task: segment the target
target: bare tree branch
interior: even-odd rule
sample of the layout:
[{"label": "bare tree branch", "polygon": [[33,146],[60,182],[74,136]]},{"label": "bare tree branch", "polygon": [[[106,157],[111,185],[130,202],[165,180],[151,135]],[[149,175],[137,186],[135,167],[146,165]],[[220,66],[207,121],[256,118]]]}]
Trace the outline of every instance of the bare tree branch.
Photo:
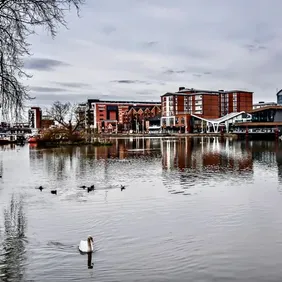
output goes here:
[{"label": "bare tree branch", "polygon": [[78,129],[78,128],[82,126],[85,120],[85,117],[79,115],[77,109],[78,109],[78,105],[69,103],[70,102],[64,103],[59,102],[61,101],[55,101],[49,110],[47,110],[47,114],[51,116],[54,120],[56,122],[61,126],[68,131],[70,139]]},{"label": "bare tree branch", "polygon": [[24,107],[24,103],[31,98],[29,94],[28,89],[22,82],[21,78],[31,78],[28,74],[23,71],[24,66],[23,61],[25,57],[30,56],[30,45],[28,41],[30,35],[34,34],[37,27],[44,27],[54,39],[60,26],[68,27],[65,20],[66,12],[70,11],[71,7],[75,7],[79,16],[79,9],[85,0],[1,0],[0,3],[0,100],[2,111],[2,116],[7,117],[16,114],[16,118],[19,117]]}]

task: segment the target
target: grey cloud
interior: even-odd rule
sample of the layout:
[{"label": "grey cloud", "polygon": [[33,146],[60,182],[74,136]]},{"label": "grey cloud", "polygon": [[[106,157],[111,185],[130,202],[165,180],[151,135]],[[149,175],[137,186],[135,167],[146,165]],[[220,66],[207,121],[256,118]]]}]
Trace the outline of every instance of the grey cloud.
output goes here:
[{"label": "grey cloud", "polygon": [[175,70],[169,69],[165,71],[164,70],[164,74],[170,74],[168,75],[177,74],[182,74],[186,72],[185,70]]},{"label": "grey cloud", "polygon": [[44,58],[29,58],[24,61],[24,68],[26,69],[30,69],[42,71],[52,71],[56,70],[56,68],[63,66],[70,66],[69,64],[62,61]]},{"label": "grey cloud", "polygon": [[51,105],[56,101],[65,102],[77,103],[81,103],[86,102],[88,98],[92,98],[92,97],[86,94],[61,94],[59,93],[49,94],[39,93],[34,100],[30,101],[30,105],[38,106],[43,107],[47,107]]},{"label": "grey cloud", "polygon": [[242,47],[246,48],[249,52],[254,52],[262,50],[266,50],[267,48],[268,47],[259,44],[255,44],[256,43],[252,44],[247,44]]},{"label": "grey cloud", "polygon": [[158,44],[158,41],[148,41],[150,42],[146,42],[145,45],[146,47],[150,47],[154,46]]},{"label": "grey cloud", "polygon": [[199,78],[203,76],[209,75],[213,74],[211,72],[207,71],[206,72],[198,73],[193,73],[192,76],[195,77]]},{"label": "grey cloud", "polygon": [[109,35],[116,31],[116,28],[113,26],[109,26],[111,25],[107,26],[106,26],[102,28],[103,33],[106,33],[104,34]]},{"label": "grey cloud", "polygon": [[82,88],[91,87],[91,85],[86,83],[74,82],[54,82],[57,84],[65,87],[76,88]]},{"label": "grey cloud", "polygon": [[115,81],[110,81],[112,82],[122,84],[143,84],[150,85],[151,83],[146,81],[136,80],[113,80]]},{"label": "grey cloud", "polygon": [[29,88],[31,89],[30,90],[34,92],[50,93],[59,92],[65,92],[68,90],[63,88],[50,87],[34,86]]},{"label": "grey cloud", "polygon": [[[282,36],[281,21],[281,14],[282,2],[277,0],[271,2],[262,0],[237,1],[211,0],[190,1],[180,0],[171,1],[167,0],[113,1],[96,0],[95,4],[88,0],[87,10],[79,20],[75,18],[69,21],[69,32],[60,32],[54,41],[50,38],[42,36],[32,38],[32,52],[39,54],[55,54],[64,62],[70,62],[75,67],[67,69],[67,73],[63,73],[58,69],[53,72],[45,73],[37,73],[37,86],[46,85],[51,81],[79,81],[79,76],[83,77],[83,82],[95,85],[95,93],[97,89],[109,99],[129,99],[142,97],[147,93],[142,93],[144,88],[150,88],[148,95],[152,95],[153,99],[159,99],[160,95],[168,91],[176,91],[181,84],[199,88],[216,89],[245,88],[254,92],[254,102],[275,92],[276,87],[281,88],[281,62],[282,54],[280,46]],[[56,85],[75,91],[81,91],[78,86]],[[116,80],[116,78],[127,78],[123,80]],[[76,41],[81,43],[72,44]]]}]

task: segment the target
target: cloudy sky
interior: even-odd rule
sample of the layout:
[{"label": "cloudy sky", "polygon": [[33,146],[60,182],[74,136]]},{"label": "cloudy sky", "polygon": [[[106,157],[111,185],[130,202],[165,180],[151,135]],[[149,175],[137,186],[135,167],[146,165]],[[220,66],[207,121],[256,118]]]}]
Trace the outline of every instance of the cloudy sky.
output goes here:
[{"label": "cloudy sky", "polygon": [[242,89],[254,92],[254,101],[276,101],[276,90],[282,88],[282,30],[281,17],[282,1],[277,0],[146,0],[87,0],[82,8],[79,19],[74,11],[67,16],[68,29],[61,28],[56,38],[52,39],[44,30],[38,30],[38,34],[31,38],[33,56],[26,60],[26,69],[34,76],[28,82],[35,99],[32,104],[42,106],[50,105],[54,100],[83,102],[88,98],[158,101],[165,92],[177,90],[179,86],[216,90],[221,89]]}]

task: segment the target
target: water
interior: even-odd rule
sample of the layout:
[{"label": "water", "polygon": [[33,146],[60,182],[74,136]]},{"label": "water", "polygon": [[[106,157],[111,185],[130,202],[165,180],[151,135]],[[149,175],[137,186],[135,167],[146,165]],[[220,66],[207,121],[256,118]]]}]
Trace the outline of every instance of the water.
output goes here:
[{"label": "water", "polygon": [[[282,144],[271,142],[221,141],[215,138],[182,139],[132,138],[128,139],[113,139],[114,145],[109,148],[84,147],[40,150],[35,148],[7,146],[0,147],[0,204],[0,281],[178,281],[281,281],[282,273]],[[95,252],[90,256],[80,254],[77,247],[81,239],[85,240],[89,234],[94,237]],[[88,193],[79,186],[95,184],[96,191]],[[50,189],[57,189],[58,195],[51,195]],[[36,188],[40,185],[46,188],[41,192]],[[120,191],[120,185],[126,185],[125,191]]]}]

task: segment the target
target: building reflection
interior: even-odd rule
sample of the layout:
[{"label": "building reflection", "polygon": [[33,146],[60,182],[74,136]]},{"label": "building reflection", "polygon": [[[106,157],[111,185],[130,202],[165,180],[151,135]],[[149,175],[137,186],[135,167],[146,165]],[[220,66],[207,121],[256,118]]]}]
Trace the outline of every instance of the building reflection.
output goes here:
[{"label": "building reflection", "polygon": [[108,177],[112,178],[112,173],[108,172],[109,167],[111,167],[112,162],[119,161],[129,161],[130,159],[141,158],[161,157],[160,138],[113,138],[109,140],[114,144],[111,146],[99,146],[97,147],[92,145],[82,146],[70,146],[57,148],[41,149],[34,147],[29,148],[30,165],[31,169],[41,174],[43,178],[48,179],[48,182],[54,182],[68,178],[83,178],[84,175],[88,175],[90,170],[103,179],[107,180]]},{"label": "building reflection", "polygon": [[198,171],[202,171],[208,168],[215,171],[226,170],[241,172],[242,171],[253,171],[252,156],[251,151],[249,150],[247,145],[242,142],[234,141],[227,139],[222,142],[221,143],[220,138],[184,138],[177,140],[163,140],[162,145],[162,159],[163,169],[167,170],[180,169],[178,170],[193,169]]},{"label": "building reflection", "polygon": [[22,199],[16,199],[13,194],[11,200],[9,207],[4,210],[4,231],[1,245],[0,249],[1,253],[0,260],[0,281],[25,281],[25,268],[24,268],[26,257],[25,252],[26,238],[25,234],[27,225],[27,221],[26,216],[24,212],[23,201]]},{"label": "building reflection", "polygon": [[251,179],[253,174],[253,167],[252,154],[247,143],[243,142],[233,141],[229,139],[223,140],[219,138],[184,138],[172,140],[162,140],[162,156],[163,178],[163,183],[168,189],[170,193],[177,194],[181,193],[185,195],[190,195],[189,189],[195,185],[210,186],[212,182],[222,181],[234,179],[240,175],[241,179]]},{"label": "building reflection", "polygon": [[280,185],[282,182],[282,149],[280,149],[280,150],[276,152],[276,158],[278,173],[278,178]]}]

